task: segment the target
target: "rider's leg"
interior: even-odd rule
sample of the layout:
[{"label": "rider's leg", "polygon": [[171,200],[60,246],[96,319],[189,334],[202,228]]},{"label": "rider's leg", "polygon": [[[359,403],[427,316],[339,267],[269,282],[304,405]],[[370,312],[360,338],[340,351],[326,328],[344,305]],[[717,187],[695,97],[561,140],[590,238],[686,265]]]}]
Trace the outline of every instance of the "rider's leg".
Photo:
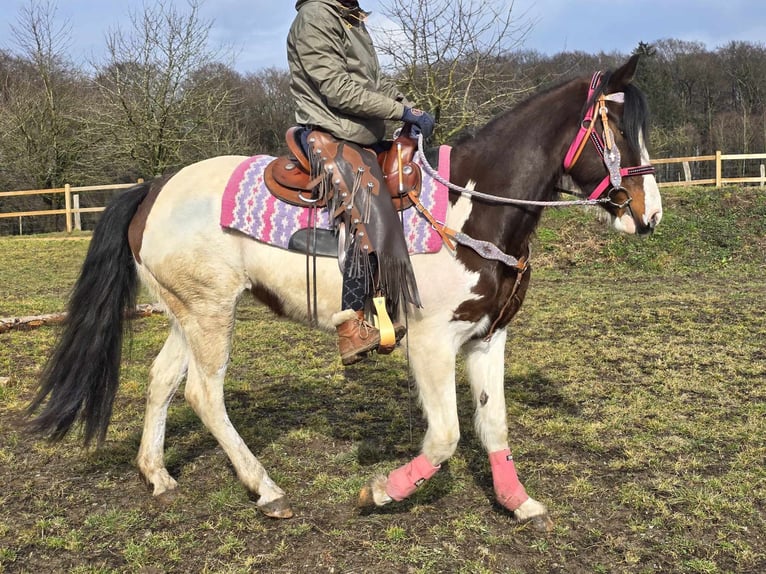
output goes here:
[{"label": "rider's leg", "polygon": [[[369,280],[364,274],[353,272],[349,263],[352,247],[351,246],[346,259],[347,263],[344,270],[341,303],[341,311],[333,316],[333,322],[338,333],[338,344],[343,365],[350,365],[363,359],[366,353],[378,347],[380,340],[380,333],[378,329],[364,320],[364,309],[368,296],[368,290]],[[371,255],[370,264],[376,259]]]},{"label": "rider's leg", "polygon": [[[338,344],[343,365],[351,365],[363,359],[365,354],[379,347],[381,338],[379,329],[367,322],[364,317],[364,309],[370,294],[370,282],[367,276],[362,273],[352,271],[351,266],[347,263],[343,276],[343,282],[341,302],[341,311],[333,316],[333,322],[338,333]],[[397,342],[403,337],[406,332],[404,326],[394,322],[395,338]],[[369,263],[373,275],[377,268],[377,257],[372,253],[369,257]],[[346,261],[350,261],[350,246]]]}]

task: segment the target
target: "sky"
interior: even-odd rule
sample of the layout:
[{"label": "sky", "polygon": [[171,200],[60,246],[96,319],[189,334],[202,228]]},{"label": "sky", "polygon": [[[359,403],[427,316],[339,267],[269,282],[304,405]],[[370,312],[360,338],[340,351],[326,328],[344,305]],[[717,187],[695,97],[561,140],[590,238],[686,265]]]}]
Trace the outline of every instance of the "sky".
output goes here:
[{"label": "sky", "polygon": [[[640,41],[651,43],[657,40],[670,38],[701,42],[711,51],[733,40],[766,43],[766,0],[513,0],[512,12],[521,22],[529,24],[529,30],[518,47],[550,55],[564,51],[630,53]],[[233,66],[241,73],[257,72],[270,67],[286,69],[285,38],[295,12],[293,0],[202,0],[201,19],[212,22],[210,41],[213,46],[223,45],[234,54]],[[145,0],[0,0],[0,48],[14,53],[19,52],[10,29],[18,24],[22,10],[34,1],[55,7],[54,25],[72,30],[67,52],[75,63],[97,62],[105,56],[105,36],[116,29],[130,31],[130,14],[142,14]],[[361,0],[362,8],[372,11],[371,24],[385,25],[380,8],[382,2],[375,0]],[[181,9],[187,5],[186,0],[164,0],[175,3]]]}]

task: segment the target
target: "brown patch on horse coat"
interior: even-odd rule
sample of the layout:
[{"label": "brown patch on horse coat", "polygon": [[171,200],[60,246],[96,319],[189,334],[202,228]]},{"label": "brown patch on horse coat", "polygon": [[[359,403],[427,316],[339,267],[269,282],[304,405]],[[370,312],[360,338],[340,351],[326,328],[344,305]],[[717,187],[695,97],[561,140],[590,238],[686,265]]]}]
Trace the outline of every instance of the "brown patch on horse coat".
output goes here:
[{"label": "brown patch on horse coat", "polygon": [[[531,274],[531,269],[527,269],[522,278],[517,291],[513,294],[513,289],[516,282],[516,271],[502,265],[498,265],[497,276],[485,271],[472,291],[480,297],[465,301],[456,308],[453,313],[453,320],[477,323],[485,317],[489,319],[489,325],[494,324],[496,330],[505,328],[520,308],[525,297]],[[487,333],[477,333],[475,338],[483,338]],[[509,302],[510,297],[514,298]]]},{"label": "brown patch on horse coat", "polygon": [[135,260],[139,263],[141,263],[140,253],[143,235],[147,219],[153,205],[159,193],[171,176],[171,174],[152,180],[149,185],[149,191],[146,197],[139,206],[128,228],[128,241]]},{"label": "brown patch on horse coat", "polygon": [[483,407],[487,404],[489,397],[486,392],[487,391],[482,390],[479,401],[481,406]]},{"label": "brown patch on horse coat", "polygon": [[262,285],[256,284],[250,289],[256,299],[267,306],[268,308],[278,316],[285,316],[284,303],[273,291]]}]

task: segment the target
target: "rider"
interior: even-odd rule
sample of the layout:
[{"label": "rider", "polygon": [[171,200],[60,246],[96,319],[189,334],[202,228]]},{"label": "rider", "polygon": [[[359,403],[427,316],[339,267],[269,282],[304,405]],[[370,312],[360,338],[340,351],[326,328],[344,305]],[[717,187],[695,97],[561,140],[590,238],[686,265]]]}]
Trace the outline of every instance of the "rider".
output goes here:
[{"label": "rider", "polygon": [[[309,133],[313,130],[320,130],[353,147],[363,154],[373,154],[381,149],[380,143],[385,137],[385,120],[402,120],[419,128],[427,139],[434,129],[434,118],[429,114],[411,107],[401,92],[382,74],[373,44],[364,24],[367,13],[360,8],[357,0],[296,0],[297,14],[287,37],[287,54],[291,77],[291,91],[296,104],[296,122],[305,128],[302,133],[303,148],[310,150]],[[380,344],[380,331],[364,320],[364,308],[373,289],[371,277],[388,261],[393,260],[382,246],[375,246],[376,252],[369,255],[369,265],[351,265],[347,255],[343,279],[341,310],[332,317],[339,336],[339,348],[344,366],[354,363]],[[419,303],[417,292],[403,237],[392,237],[393,229],[387,229],[385,243],[394,244],[392,251],[399,253],[404,245],[404,264],[400,255],[398,264],[405,267],[386,273],[386,277],[401,275],[409,286],[402,289],[410,302]],[[375,161],[365,161],[366,167],[385,189],[382,172]],[[402,326],[397,331],[397,341],[405,333]],[[384,206],[383,210],[395,210]]]}]

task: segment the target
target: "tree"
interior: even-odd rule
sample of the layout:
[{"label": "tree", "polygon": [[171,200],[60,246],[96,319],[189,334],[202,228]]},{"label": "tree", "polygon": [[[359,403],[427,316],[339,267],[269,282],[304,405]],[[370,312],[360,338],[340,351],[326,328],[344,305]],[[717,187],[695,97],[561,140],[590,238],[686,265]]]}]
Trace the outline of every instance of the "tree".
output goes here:
[{"label": "tree", "polygon": [[275,154],[286,150],[285,131],[295,122],[294,103],[289,87],[290,77],[288,72],[272,68],[253,74],[248,74],[242,83],[243,96],[239,123],[251,151],[261,153],[267,152]]},{"label": "tree", "polygon": [[656,128],[651,132],[653,148],[662,155],[690,155],[692,150],[701,150],[705,127],[703,99],[704,70],[700,70],[696,63],[705,52],[704,44],[696,42],[689,42],[671,39],[663,39],[651,46],[640,43],[634,53],[644,54],[638,74],[638,83],[648,93]]},{"label": "tree", "polygon": [[32,0],[21,10],[17,25],[12,26],[12,35],[19,52],[16,56],[6,55],[0,68],[2,101],[0,105],[0,144],[6,169],[12,169],[17,174],[8,182],[15,185],[42,188],[59,187],[73,176],[84,152],[85,145],[78,135],[82,126],[83,106],[81,89],[84,78],[70,63],[66,56],[68,32],[66,24],[57,27],[54,23],[56,8],[51,2]]},{"label": "tree", "polygon": [[136,166],[142,176],[149,177],[204,157],[228,152],[240,143],[232,140],[233,131],[218,129],[232,120],[231,114],[236,95],[219,81],[221,54],[208,48],[208,39],[211,23],[200,18],[198,0],[189,0],[187,12],[179,11],[171,0],[157,0],[151,4],[145,4],[142,13],[131,13],[131,21],[134,29],[128,32],[115,31],[107,36],[108,61],[99,68],[96,81],[103,103],[98,120],[100,131],[110,134],[110,156],[124,158],[127,164]]},{"label": "tree", "polygon": [[525,90],[517,69],[507,66],[507,57],[521,42],[531,26],[523,20],[512,18],[513,3],[491,0],[388,0],[381,3],[391,29],[372,29],[384,61],[389,62],[405,92],[413,102],[434,114],[437,120],[436,140],[446,140],[468,127],[485,122],[520,96]]},{"label": "tree", "polygon": [[[88,142],[81,138],[86,104],[83,97],[84,77],[71,63],[66,56],[68,29],[66,24],[56,26],[55,21],[56,8],[51,2],[32,0],[19,11],[16,25],[11,27],[16,53],[3,53],[0,59],[0,156],[2,160],[0,183],[3,189],[58,188],[78,177],[82,163],[88,152]],[[63,193],[8,199],[15,209],[38,210],[47,207],[62,208],[64,199]],[[47,231],[63,224],[63,218],[59,217],[31,222],[33,229]]]},{"label": "tree", "polygon": [[761,149],[766,144],[764,131],[758,129],[756,125],[762,121],[766,105],[766,49],[763,45],[759,45],[743,42],[731,42],[720,50],[725,72],[728,80],[731,106],[739,112],[738,120],[740,137],[740,144],[744,153],[748,153],[757,140]]}]

